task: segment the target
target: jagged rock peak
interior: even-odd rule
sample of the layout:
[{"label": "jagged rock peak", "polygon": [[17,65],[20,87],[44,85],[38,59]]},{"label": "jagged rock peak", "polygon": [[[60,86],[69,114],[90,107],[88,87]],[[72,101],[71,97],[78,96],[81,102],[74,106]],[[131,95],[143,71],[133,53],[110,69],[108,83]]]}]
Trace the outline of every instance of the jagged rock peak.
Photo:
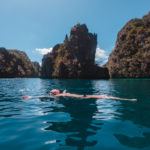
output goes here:
[{"label": "jagged rock peak", "polygon": [[[78,24],[71,28],[70,35],[66,35],[64,42],[61,44],[57,44],[53,49],[51,53],[49,53],[43,57],[42,64],[42,77],[53,78],[88,78],[92,77],[92,78],[96,77],[97,78],[102,76],[94,73],[91,69],[99,70],[95,65],[95,55],[97,44],[97,35],[89,32],[87,26],[84,24]],[[102,71],[96,71],[100,73]],[[104,72],[103,75],[104,77]]]}]

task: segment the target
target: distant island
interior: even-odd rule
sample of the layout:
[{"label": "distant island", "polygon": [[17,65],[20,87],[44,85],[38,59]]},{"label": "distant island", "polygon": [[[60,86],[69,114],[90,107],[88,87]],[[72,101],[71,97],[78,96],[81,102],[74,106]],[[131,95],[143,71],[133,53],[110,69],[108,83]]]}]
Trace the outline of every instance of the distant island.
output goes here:
[{"label": "distant island", "polygon": [[77,79],[98,79],[121,78],[137,78],[150,77],[150,12],[141,19],[133,19],[128,22],[121,30],[118,34],[115,47],[110,55],[107,63],[102,67],[95,64],[95,55],[97,44],[97,35],[89,32],[87,26],[84,24],[78,24],[71,28],[69,37],[67,34],[63,43],[57,44],[54,46],[52,52],[49,53],[43,56],[42,63],[42,67],[36,62],[32,62],[24,52],[17,50],[8,50],[4,48],[0,48],[0,77],[30,77],[53,78],[64,78],[68,79],[72,78]]}]

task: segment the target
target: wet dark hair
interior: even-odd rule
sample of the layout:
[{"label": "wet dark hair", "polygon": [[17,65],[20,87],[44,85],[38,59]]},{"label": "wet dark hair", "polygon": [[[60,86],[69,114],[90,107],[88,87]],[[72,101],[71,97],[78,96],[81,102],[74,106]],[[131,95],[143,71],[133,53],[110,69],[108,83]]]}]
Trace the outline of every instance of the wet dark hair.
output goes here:
[{"label": "wet dark hair", "polygon": [[64,93],[62,92],[64,91],[59,89],[60,93]]}]

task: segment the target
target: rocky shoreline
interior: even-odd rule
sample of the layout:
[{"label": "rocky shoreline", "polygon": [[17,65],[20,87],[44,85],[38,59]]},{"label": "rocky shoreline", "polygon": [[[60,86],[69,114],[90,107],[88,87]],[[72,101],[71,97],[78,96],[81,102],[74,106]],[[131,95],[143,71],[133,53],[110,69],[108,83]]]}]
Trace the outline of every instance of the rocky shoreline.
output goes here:
[{"label": "rocky shoreline", "polygon": [[116,42],[115,47],[110,55],[105,67],[101,67],[95,64],[95,56],[97,44],[97,35],[94,33],[90,33],[86,25],[84,24],[78,24],[71,28],[69,37],[67,34],[63,43],[56,44],[51,52],[43,56],[42,63],[41,67],[38,62],[32,62],[28,57],[25,52],[17,50],[8,50],[4,48],[0,48],[0,78],[10,77],[35,77],[48,78],[83,79],[98,79],[121,78],[150,78],[150,13],[139,19],[132,19],[122,28],[118,34]]}]

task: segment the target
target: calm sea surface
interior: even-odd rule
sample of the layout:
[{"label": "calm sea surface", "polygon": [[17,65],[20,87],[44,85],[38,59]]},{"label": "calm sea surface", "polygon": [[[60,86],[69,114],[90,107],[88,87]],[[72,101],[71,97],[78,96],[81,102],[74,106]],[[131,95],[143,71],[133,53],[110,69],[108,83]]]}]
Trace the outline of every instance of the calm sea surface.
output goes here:
[{"label": "calm sea surface", "polygon": [[[85,149],[88,150],[134,150],[138,149],[143,150],[150,150],[150,79],[141,79],[95,80],[53,80],[31,79],[0,79],[0,150],[8,150],[12,149],[17,150],[81,150]],[[36,96],[47,95],[49,91],[54,88],[59,88],[70,92],[82,94],[106,94],[119,97],[132,98],[137,98],[138,102],[123,101],[107,100],[103,99],[99,100],[88,100],[69,98],[56,98],[58,99],[50,98],[35,98],[28,100],[22,100],[21,96],[26,95]]]}]

